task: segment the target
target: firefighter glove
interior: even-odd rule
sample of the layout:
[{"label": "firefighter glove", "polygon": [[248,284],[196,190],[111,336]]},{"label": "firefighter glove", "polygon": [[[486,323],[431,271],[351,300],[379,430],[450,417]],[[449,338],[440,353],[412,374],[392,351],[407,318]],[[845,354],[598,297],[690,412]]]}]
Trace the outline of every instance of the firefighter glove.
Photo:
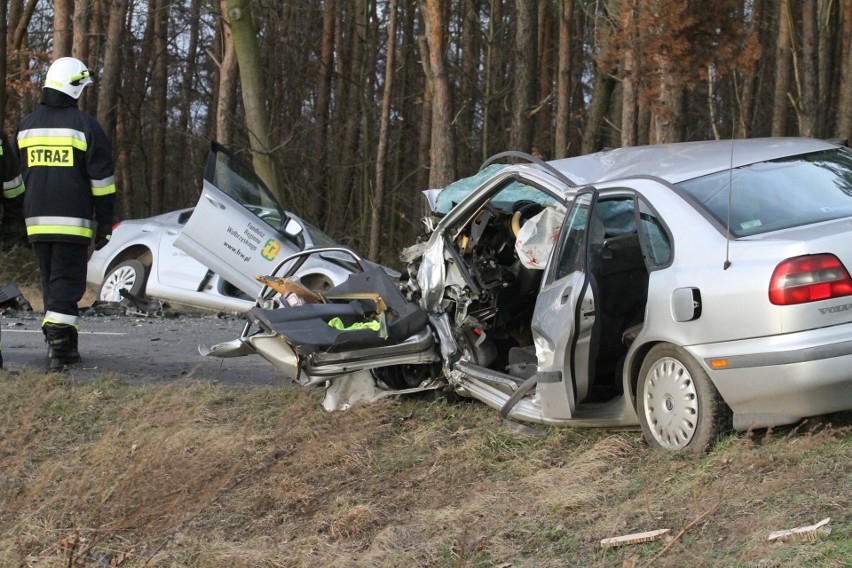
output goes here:
[{"label": "firefighter glove", "polygon": [[111,237],[110,235],[101,235],[96,238],[94,246],[94,250],[100,250],[108,244]]}]

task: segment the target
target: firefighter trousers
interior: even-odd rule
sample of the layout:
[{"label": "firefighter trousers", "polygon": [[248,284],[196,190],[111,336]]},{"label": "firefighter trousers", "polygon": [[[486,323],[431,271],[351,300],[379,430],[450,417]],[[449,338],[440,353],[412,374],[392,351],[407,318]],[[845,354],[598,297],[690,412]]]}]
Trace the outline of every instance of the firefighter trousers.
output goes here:
[{"label": "firefighter trousers", "polygon": [[45,323],[57,323],[77,326],[78,304],[85,292],[88,254],[88,245],[58,242],[37,242],[32,245],[39,261],[45,316]]}]

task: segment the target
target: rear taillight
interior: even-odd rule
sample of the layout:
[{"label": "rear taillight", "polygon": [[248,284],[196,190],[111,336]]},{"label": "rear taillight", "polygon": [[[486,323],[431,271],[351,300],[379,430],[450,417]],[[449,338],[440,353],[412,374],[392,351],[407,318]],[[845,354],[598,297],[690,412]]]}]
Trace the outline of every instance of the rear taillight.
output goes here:
[{"label": "rear taillight", "polygon": [[837,257],[831,254],[817,254],[797,257],[785,260],[778,265],[774,271],[770,282],[769,297],[772,304],[779,305],[797,304],[823,300],[843,296],[852,295],[852,280],[844,266]]}]

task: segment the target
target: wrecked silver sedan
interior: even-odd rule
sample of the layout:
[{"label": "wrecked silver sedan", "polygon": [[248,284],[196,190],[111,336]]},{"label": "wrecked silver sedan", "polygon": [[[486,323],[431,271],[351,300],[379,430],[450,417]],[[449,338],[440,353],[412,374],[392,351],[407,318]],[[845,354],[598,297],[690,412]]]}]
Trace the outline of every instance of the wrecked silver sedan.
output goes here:
[{"label": "wrecked silver sedan", "polygon": [[759,139],[626,148],[545,163],[531,158],[527,165],[492,165],[430,197],[434,215],[427,220],[428,239],[404,251],[409,278],[395,283],[382,270],[366,269],[321,295],[297,289],[284,274],[267,277],[263,295],[284,295],[284,309],[249,309],[245,329],[238,339],[202,351],[215,357],[258,353],[301,384],[327,387],[326,408],[333,409],[390,394],[442,387],[485,402],[510,421],[587,426],[641,425],[649,444],[673,450],[703,450],[722,431],[790,424],[808,416],[852,409],[852,280],[846,267],[852,263],[852,151],[837,144],[808,139]]}]

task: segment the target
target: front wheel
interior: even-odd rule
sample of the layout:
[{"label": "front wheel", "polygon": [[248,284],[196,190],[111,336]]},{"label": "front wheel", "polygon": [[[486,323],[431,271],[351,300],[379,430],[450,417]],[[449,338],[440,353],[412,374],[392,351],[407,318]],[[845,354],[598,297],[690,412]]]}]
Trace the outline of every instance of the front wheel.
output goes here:
[{"label": "front wheel", "polygon": [[637,410],[644,435],[651,446],[672,450],[685,450],[700,452],[705,451],[717,436],[731,429],[731,412],[702,367],[684,350],[671,344],[660,344],[651,349],[641,367],[637,391]]},{"label": "front wheel", "polygon": [[145,266],[137,260],[128,260],[115,266],[105,277],[101,285],[98,295],[98,299],[102,301],[113,302],[119,302],[123,299],[119,290],[124,289],[130,294],[137,297],[141,296],[144,291],[147,278],[147,270]]}]

